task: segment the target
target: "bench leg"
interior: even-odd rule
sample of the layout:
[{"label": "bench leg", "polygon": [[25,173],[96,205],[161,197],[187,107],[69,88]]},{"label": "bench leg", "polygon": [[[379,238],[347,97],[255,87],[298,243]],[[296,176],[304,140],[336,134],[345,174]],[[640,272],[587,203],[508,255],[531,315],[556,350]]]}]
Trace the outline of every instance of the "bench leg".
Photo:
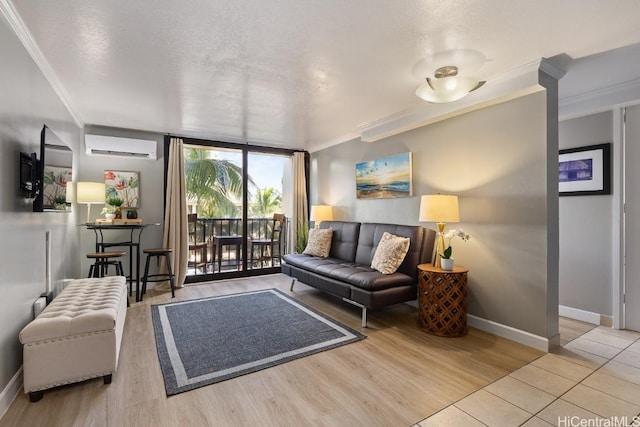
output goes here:
[{"label": "bench leg", "polygon": [[42,391],[38,391],[36,392],[29,392],[29,398],[31,402],[36,402],[42,399],[44,394],[44,392]]},{"label": "bench leg", "polygon": [[108,374],[108,375],[103,376],[103,380],[104,384],[111,384],[112,380],[112,374]]},{"label": "bench leg", "polygon": [[296,281],[295,277],[294,280],[293,278],[290,286],[290,291],[293,291],[293,288]]}]

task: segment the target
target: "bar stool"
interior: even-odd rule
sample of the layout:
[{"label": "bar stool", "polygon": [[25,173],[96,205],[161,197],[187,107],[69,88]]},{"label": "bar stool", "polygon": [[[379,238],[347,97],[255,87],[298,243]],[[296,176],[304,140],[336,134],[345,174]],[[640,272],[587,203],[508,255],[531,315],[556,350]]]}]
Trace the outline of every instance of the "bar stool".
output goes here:
[{"label": "bar stool", "polygon": [[[146,293],[147,282],[159,282],[170,281],[172,298],[175,298],[175,277],[172,271],[170,254],[172,253],[172,248],[156,248],[154,249],[146,249],[142,251],[147,255],[144,273],[142,280],[142,289],[140,293],[138,301],[142,301],[144,293]],[[149,274],[149,266],[151,257],[156,257],[158,266],[160,261],[161,257],[165,257],[168,273]]]},{"label": "bar stool", "polygon": [[94,264],[90,266],[88,277],[104,277],[104,275],[108,273],[108,268],[110,265],[114,265],[116,270],[116,275],[124,276],[122,264],[118,258],[123,256],[127,253],[123,251],[114,251],[112,252],[105,252],[89,253],[85,256],[89,259],[95,259]]}]

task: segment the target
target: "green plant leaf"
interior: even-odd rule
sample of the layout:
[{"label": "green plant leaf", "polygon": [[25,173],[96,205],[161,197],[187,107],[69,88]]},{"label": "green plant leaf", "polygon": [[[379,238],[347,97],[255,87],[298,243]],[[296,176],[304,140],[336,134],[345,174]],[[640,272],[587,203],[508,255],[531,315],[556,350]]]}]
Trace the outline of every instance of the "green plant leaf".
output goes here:
[{"label": "green plant leaf", "polygon": [[441,258],[448,259],[451,257],[452,253],[452,248],[453,247],[449,246],[444,251]]}]

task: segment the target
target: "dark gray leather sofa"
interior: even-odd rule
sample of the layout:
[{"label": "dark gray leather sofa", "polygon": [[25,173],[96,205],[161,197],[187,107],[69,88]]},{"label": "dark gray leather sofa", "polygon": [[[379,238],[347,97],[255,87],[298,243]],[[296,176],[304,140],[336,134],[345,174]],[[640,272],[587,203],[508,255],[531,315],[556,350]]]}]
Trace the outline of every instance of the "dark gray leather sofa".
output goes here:
[{"label": "dark gray leather sofa", "polygon": [[[431,262],[436,234],[435,231],[418,226],[337,221],[324,221],[320,227],[333,229],[333,236],[329,257],[325,258],[299,254],[288,254],[283,257],[282,272],[292,277],[291,291],[296,280],[338,297],[362,309],[362,326],[367,327],[367,309],[378,309],[386,306],[416,299],[418,278],[417,269],[418,264]],[[371,263],[380,239],[385,231],[400,236],[411,238],[409,250],[402,264],[394,274],[385,275],[371,268]]]}]

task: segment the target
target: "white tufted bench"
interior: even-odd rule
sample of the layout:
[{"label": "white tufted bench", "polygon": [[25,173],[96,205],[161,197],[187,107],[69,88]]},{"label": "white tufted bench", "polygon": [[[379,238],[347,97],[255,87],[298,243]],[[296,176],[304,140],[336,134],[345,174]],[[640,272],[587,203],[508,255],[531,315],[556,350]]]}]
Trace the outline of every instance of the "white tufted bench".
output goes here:
[{"label": "white tufted bench", "polygon": [[73,280],[67,286],[45,309],[37,318],[24,327],[20,334],[20,340],[23,345],[24,390],[33,402],[40,400],[45,389],[103,376],[105,384],[109,384],[113,374],[116,370],[125,321],[127,305],[127,289],[125,277],[119,276]]}]

